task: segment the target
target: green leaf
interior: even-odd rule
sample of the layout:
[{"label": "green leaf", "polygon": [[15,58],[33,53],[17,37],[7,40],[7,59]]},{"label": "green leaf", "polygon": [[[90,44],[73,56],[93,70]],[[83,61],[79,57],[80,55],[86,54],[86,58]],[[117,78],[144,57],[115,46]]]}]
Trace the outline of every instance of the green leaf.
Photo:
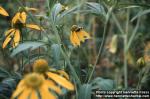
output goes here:
[{"label": "green leaf", "polygon": [[11,89],[11,90],[15,89],[15,87],[17,84],[16,80],[12,78],[7,78],[3,80],[2,83],[7,84]]},{"label": "green leaf", "polygon": [[79,5],[77,6],[76,6],[63,12],[62,15],[61,13],[59,17],[58,15],[58,20],[59,20],[65,16],[72,13],[77,12],[79,6],[80,8],[80,5]]},{"label": "green leaf", "polygon": [[99,4],[100,3],[90,2],[86,2],[87,9],[88,8],[89,8],[92,14],[93,13],[102,15],[106,15],[103,5]]},{"label": "green leaf", "polygon": [[30,51],[35,50],[35,49],[45,45],[45,43],[39,42],[35,42],[29,41],[31,42],[27,42],[20,44],[14,49],[13,50],[10,56],[13,57],[19,53],[27,50],[30,49]]},{"label": "green leaf", "polygon": [[79,91],[79,95],[78,99],[91,99],[92,88],[91,84],[84,84],[80,87]]},{"label": "green leaf", "polygon": [[52,56],[53,58],[55,63],[57,64],[59,62],[60,56],[61,52],[60,54],[61,50],[61,45],[59,44],[54,44],[51,46]]},{"label": "green leaf", "polygon": [[100,77],[98,77],[91,82],[92,86],[92,89],[96,89],[105,90],[110,90],[114,89],[114,85],[115,85],[113,80],[108,79],[104,79]]},{"label": "green leaf", "polygon": [[0,79],[1,77],[4,78],[9,77],[10,76],[8,71],[7,71],[4,69],[0,67]]},{"label": "green leaf", "polygon": [[57,3],[57,5],[56,3],[52,9],[51,13],[51,17],[54,23],[56,20],[57,16],[62,9],[62,5],[59,3]]},{"label": "green leaf", "polygon": [[142,11],[141,11],[131,19],[131,23],[132,22],[136,19],[146,14],[150,13],[150,9]]}]

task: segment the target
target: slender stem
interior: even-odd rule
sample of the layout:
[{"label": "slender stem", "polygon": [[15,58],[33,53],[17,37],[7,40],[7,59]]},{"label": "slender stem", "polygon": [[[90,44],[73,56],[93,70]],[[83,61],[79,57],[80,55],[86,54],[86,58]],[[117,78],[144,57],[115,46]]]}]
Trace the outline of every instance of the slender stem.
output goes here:
[{"label": "slender stem", "polygon": [[124,86],[126,90],[128,87],[128,73],[127,60],[127,55],[128,51],[126,50],[128,42],[127,43],[128,38],[129,26],[129,17],[130,13],[128,8],[127,11],[126,27],[124,37]]},{"label": "slender stem", "polygon": [[[23,53],[22,52],[21,61],[20,72],[22,73],[24,69],[23,62],[24,61],[23,57]],[[23,36],[22,27],[19,27],[20,32],[21,36],[21,43],[23,43]]]},{"label": "slender stem", "polygon": [[[41,35],[42,37],[41,31],[40,29],[39,41],[40,40],[42,39]],[[38,55],[38,59],[40,56],[40,52],[41,54],[40,50],[40,46],[38,49],[39,50]],[[40,18],[40,20],[40,28],[42,23]]]},{"label": "slender stem", "polygon": [[127,35],[125,33],[124,38],[124,86],[126,90],[128,87],[128,77],[127,64],[127,53],[126,49],[127,41]]},{"label": "slender stem", "polygon": [[[61,51],[63,56],[66,60],[67,63],[69,67],[72,72],[72,73],[79,85],[81,85],[80,79],[79,78],[74,68],[71,64],[70,62],[70,58],[69,58],[67,54],[66,56],[66,54],[62,48],[61,47]],[[52,29],[53,29],[56,36],[57,42],[59,44],[61,44],[61,40],[56,27],[55,28],[55,24],[53,22],[51,23]]]},{"label": "slender stem", "polygon": [[97,64],[102,52],[102,49],[104,45],[106,38],[106,33],[108,25],[109,19],[110,16],[113,9],[113,7],[111,7],[108,12],[106,16],[106,22],[104,28],[103,34],[102,41],[99,48],[98,55],[97,55],[95,63],[89,77],[88,82],[89,83],[92,78],[94,72]]}]

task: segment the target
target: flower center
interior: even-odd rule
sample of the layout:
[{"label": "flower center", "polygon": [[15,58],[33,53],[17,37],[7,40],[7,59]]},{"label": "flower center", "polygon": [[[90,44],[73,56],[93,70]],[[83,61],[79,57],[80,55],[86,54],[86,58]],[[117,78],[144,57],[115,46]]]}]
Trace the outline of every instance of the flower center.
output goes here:
[{"label": "flower center", "polygon": [[42,73],[42,74],[48,71],[49,67],[47,61],[43,59],[39,59],[35,61],[33,65],[33,71],[38,73]]},{"label": "flower center", "polygon": [[25,85],[32,88],[36,89],[40,87],[44,81],[44,77],[39,74],[35,73],[31,73],[33,74],[29,74],[25,76]]}]

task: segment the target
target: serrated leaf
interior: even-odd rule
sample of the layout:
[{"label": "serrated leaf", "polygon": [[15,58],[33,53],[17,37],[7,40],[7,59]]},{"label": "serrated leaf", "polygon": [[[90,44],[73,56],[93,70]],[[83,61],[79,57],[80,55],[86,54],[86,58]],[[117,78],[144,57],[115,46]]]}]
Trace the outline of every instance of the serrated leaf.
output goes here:
[{"label": "serrated leaf", "polygon": [[92,89],[96,89],[105,90],[110,90],[114,89],[114,81],[109,79],[104,79],[100,77],[98,77],[91,82],[92,86]]},{"label": "serrated leaf", "polygon": [[59,60],[60,56],[61,52],[60,54],[61,50],[61,45],[57,44],[53,44],[51,47],[52,55],[55,63],[57,64]]},{"label": "serrated leaf", "polygon": [[35,49],[44,45],[45,45],[45,43],[39,42],[33,42],[29,41],[31,42],[26,42],[18,45],[14,50],[13,48],[13,51],[10,56],[13,57],[19,53],[27,50],[30,49],[30,51],[34,50]]},{"label": "serrated leaf", "polygon": [[89,8],[92,13],[101,14],[101,15],[105,15],[105,11],[104,8],[101,4],[93,2],[86,2],[86,6]]},{"label": "serrated leaf", "polygon": [[92,85],[90,84],[84,84],[80,87],[79,91],[79,95],[78,99],[91,99],[92,87]]}]

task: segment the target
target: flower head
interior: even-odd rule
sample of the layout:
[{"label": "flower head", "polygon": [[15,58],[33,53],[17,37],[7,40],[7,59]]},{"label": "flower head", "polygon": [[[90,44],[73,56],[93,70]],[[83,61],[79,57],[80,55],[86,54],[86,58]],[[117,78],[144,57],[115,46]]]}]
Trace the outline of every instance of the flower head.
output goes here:
[{"label": "flower head", "polygon": [[65,88],[69,90],[74,90],[74,88],[73,84],[69,81],[69,77],[67,73],[66,72],[62,70],[56,71],[55,70],[51,71],[52,70],[48,71],[47,68],[48,70],[48,64],[46,60],[42,59],[39,59],[35,61],[33,65],[33,72],[39,73],[44,75],[45,76],[46,74],[46,78],[51,79],[55,82],[53,83],[56,83]]},{"label": "flower head", "polygon": [[38,10],[35,8],[23,7],[25,8],[20,7],[22,8],[19,8],[19,12],[17,12],[14,16],[12,20],[12,25],[17,24],[15,23],[20,23],[25,24],[26,22],[27,17],[27,13],[26,12],[30,11],[34,11],[34,12]]},{"label": "flower head", "polygon": [[46,60],[42,59],[39,59],[35,61],[33,65],[33,70],[34,72],[43,73],[47,72],[49,69],[48,62]]},{"label": "flower head", "polygon": [[9,16],[9,15],[5,9],[0,6],[0,14],[4,16]]},{"label": "flower head", "polygon": [[3,43],[2,48],[5,48],[12,39],[12,43],[11,41],[13,48],[17,46],[19,44],[20,38],[20,30],[19,29],[11,28],[13,29],[9,29],[7,32],[6,30],[5,35],[6,37]]},{"label": "flower head", "polygon": [[[21,36],[20,38],[21,30],[21,29],[25,27],[30,28],[36,30],[43,30],[43,28],[35,24],[26,24],[27,15],[26,11],[22,10],[21,11],[16,13],[14,17],[12,19],[12,29],[7,30],[5,33],[6,38],[5,39],[3,43],[2,48],[4,48],[11,42],[12,47],[14,48],[19,44],[20,40]],[[31,11],[33,9],[32,7]]]},{"label": "flower head", "polygon": [[29,99],[27,98],[32,99],[38,99],[39,96],[37,95],[39,91],[40,95],[40,97],[43,99],[47,99],[47,96],[50,99],[56,99],[56,96],[52,94],[49,90],[50,89],[57,93],[58,94],[62,94],[62,93],[61,89],[54,84],[51,80],[47,80],[41,75],[36,73],[33,73],[26,75],[19,83],[16,89],[13,94],[11,99]]},{"label": "flower head", "polygon": [[86,39],[90,39],[90,35],[86,32],[84,31],[82,27],[78,27],[77,25],[73,25],[71,29],[71,33],[70,38],[71,43],[76,47],[76,46],[80,46],[80,44],[81,42],[85,42]]}]

